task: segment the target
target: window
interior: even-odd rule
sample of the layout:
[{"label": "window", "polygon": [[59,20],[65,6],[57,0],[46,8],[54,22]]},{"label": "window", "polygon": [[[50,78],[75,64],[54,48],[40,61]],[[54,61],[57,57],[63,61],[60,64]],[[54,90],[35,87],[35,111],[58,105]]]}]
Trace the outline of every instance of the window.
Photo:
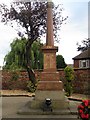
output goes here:
[{"label": "window", "polygon": [[89,60],[80,60],[79,63],[79,68],[89,68]]}]

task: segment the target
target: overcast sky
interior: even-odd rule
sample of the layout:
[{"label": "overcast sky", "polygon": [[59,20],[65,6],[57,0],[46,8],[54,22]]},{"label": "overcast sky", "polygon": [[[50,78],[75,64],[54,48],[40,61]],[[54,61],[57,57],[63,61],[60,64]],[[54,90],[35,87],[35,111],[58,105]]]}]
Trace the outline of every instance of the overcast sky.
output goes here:
[{"label": "overcast sky", "polygon": [[[67,0],[67,3],[66,0],[54,0],[52,1],[56,4],[61,3],[63,4],[63,8],[65,9],[63,13],[64,17],[66,15],[68,15],[69,18],[67,19],[66,24],[63,25],[59,34],[60,34],[60,43],[58,45],[59,49],[58,54],[61,54],[64,58],[66,63],[68,64],[72,64],[73,62],[72,58],[79,54],[79,52],[77,52],[77,46],[76,44],[77,42],[82,43],[80,42],[86,38],[88,38],[88,0],[76,0],[74,3],[74,0]],[[16,30],[12,28],[11,27],[6,25],[6,26],[1,23],[0,24],[0,66],[4,65],[3,64],[3,61],[4,57],[10,50],[10,44],[17,35]],[[10,0],[4,0],[0,0],[0,4],[3,1],[3,2],[8,3],[9,3]]]}]

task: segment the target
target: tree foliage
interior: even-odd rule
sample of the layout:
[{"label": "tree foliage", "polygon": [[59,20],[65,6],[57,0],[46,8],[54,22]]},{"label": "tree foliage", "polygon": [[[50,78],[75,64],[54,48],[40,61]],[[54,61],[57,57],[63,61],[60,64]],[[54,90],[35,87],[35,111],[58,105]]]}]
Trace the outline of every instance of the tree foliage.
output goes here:
[{"label": "tree foliage", "polygon": [[56,61],[57,69],[64,68],[67,66],[64,59],[62,55],[57,55],[56,57]]},{"label": "tree foliage", "polygon": [[[5,56],[4,60],[5,66],[4,64],[3,69],[18,70],[26,69],[25,68],[25,62],[24,64],[25,60],[25,48],[27,40],[26,38],[22,38],[20,39],[16,38],[16,40],[15,38],[11,44],[10,43],[11,49],[11,51]],[[41,50],[41,48],[43,45],[40,41],[40,39],[36,40],[38,41],[34,41],[31,47],[31,58],[30,56],[31,68],[34,69],[43,69],[43,54]],[[67,66],[64,59],[62,55],[56,55],[56,61],[57,69],[64,68]]]},{"label": "tree foliage", "polygon": [[[16,69],[20,70],[25,69],[25,48],[27,41],[27,39],[25,38],[20,38],[22,39],[15,38],[17,39],[14,39],[12,43],[10,45],[11,49],[9,53],[5,56],[4,60],[5,66],[4,64],[3,69],[18,70]],[[30,61],[32,70],[33,69],[43,69],[43,54],[41,50],[41,47],[44,45],[42,44],[40,39],[36,40],[38,41],[34,41],[31,47],[31,54]],[[56,61],[57,69],[64,68],[67,66],[64,59],[62,55],[56,55]]]},{"label": "tree foliage", "polygon": [[79,51],[83,51],[87,50],[90,46],[90,38],[88,38],[82,41],[82,45],[81,46],[78,42],[77,45],[78,45],[77,50]]},{"label": "tree foliage", "polygon": [[6,69],[10,69],[14,70],[17,69],[21,69],[25,67],[25,60],[24,62],[25,58],[25,47],[27,40],[24,38],[21,39],[21,40],[17,38],[16,39],[15,38],[11,44],[10,43],[11,51],[5,56],[4,60],[5,64],[6,65],[2,68]]},{"label": "tree foliage", "polygon": [[31,48],[32,54],[34,59],[32,59],[32,68],[35,69],[43,69],[43,52],[42,54],[41,47],[43,46],[43,42],[42,44],[40,40],[36,40],[38,41],[34,41],[34,43],[33,43]]},{"label": "tree foliage", "polygon": [[[20,70],[25,69],[25,48],[27,40],[28,39],[23,38],[19,39],[17,38],[13,40],[14,41],[10,44],[11,48],[11,51],[6,55],[4,59],[5,65],[4,64],[3,69],[18,70],[16,69]],[[43,44],[39,41],[41,40],[38,40],[34,42],[33,43],[31,47],[31,58],[30,56],[31,60],[31,65],[32,69],[42,69],[43,67],[43,55],[41,51],[41,48]]]},{"label": "tree foliage", "polygon": [[73,68],[72,68],[68,66],[66,67],[64,68],[66,69],[64,69],[66,81],[65,90],[68,96],[70,96],[72,92],[72,81],[74,78],[74,72]]}]

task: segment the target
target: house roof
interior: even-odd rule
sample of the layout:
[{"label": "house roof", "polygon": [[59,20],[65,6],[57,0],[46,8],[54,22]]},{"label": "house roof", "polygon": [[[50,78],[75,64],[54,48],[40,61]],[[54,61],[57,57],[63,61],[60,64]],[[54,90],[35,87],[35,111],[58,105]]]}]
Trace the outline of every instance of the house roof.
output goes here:
[{"label": "house roof", "polygon": [[74,60],[79,59],[90,59],[90,46],[89,48],[78,55],[73,58]]}]

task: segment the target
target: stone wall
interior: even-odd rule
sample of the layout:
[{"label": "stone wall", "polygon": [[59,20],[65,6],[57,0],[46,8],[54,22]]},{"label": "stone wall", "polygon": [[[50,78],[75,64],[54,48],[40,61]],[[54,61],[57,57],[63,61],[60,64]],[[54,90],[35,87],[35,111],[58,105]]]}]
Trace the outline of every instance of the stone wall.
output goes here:
[{"label": "stone wall", "polygon": [[[22,71],[18,71],[12,72],[14,71],[10,72],[12,71],[2,71],[2,89],[25,89],[26,91],[27,87],[27,82],[29,81],[27,72],[24,70]],[[86,93],[90,94],[90,88],[89,83],[90,85],[90,76],[89,72],[90,74],[90,69],[74,69],[75,73],[75,80],[73,80],[73,91],[77,93],[81,93],[88,94]],[[62,80],[64,85],[65,83],[65,78],[64,71],[65,70],[62,69],[58,70],[61,82]],[[40,79],[40,73],[43,71],[41,70],[37,71],[36,69],[35,71],[35,75],[37,79]]]}]

